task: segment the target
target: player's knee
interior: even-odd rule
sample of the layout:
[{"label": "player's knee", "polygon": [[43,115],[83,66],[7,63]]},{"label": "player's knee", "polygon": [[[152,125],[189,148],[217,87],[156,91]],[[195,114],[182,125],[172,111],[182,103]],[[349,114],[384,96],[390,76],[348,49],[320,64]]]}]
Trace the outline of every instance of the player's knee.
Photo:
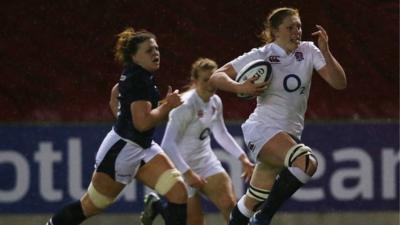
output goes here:
[{"label": "player's knee", "polygon": [[84,201],[82,201],[82,210],[85,216],[87,217],[91,217],[101,213],[105,209],[100,209],[93,205],[93,203],[89,203]]},{"label": "player's knee", "polygon": [[115,199],[116,198],[109,197],[101,193],[94,187],[92,183],[91,182],[87,191],[87,195],[82,199],[82,207],[84,212],[86,216],[92,216],[97,214],[101,212],[109,206],[114,203]]},{"label": "player's knee", "polygon": [[195,213],[189,214],[191,212],[188,212],[187,217],[187,224],[192,225],[197,225],[197,224],[201,225],[205,224],[204,217],[205,217],[204,212]]},{"label": "player's knee", "polygon": [[304,171],[304,172],[310,176],[312,176],[316,171],[318,166],[318,162],[316,157],[312,154],[312,149],[307,146],[303,144],[297,144],[292,147],[288,152],[285,158],[285,165],[286,167],[290,167],[294,166],[299,168]]},{"label": "player's knee", "polygon": [[316,156],[312,154],[310,155],[309,156],[309,166],[307,170],[305,171],[308,175],[313,176],[315,173],[318,167],[318,162],[316,157],[314,157]]},{"label": "player's knee", "polygon": [[188,195],[186,186],[183,181],[177,181],[170,190],[166,193],[165,197],[171,202],[178,203],[186,203],[188,198]]},{"label": "player's knee", "polygon": [[233,208],[235,205],[235,201],[232,197],[227,194],[226,195],[222,194],[221,195],[217,201],[218,207],[221,209],[226,210],[230,212]]},{"label": "player's knee", "polygon": [[176,169],[169,169],[171,170],[166,170],[159,178],[155,186],[155,190],[160,194],[166,197],[169,201],[177,203],[182,203],[186,202],[188,197],[186,187],[184,183],[183,178],[180,172]]}]

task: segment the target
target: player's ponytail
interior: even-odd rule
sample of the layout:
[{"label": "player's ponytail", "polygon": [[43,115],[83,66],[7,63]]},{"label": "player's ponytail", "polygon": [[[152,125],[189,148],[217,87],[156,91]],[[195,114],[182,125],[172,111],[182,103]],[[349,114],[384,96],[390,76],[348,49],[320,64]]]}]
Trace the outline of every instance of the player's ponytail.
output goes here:
[{"label": "player's ponytail", "polygon": [[155,35],[145,30],[141,30],[137,32],[131,27],[129,27],[117,35],[117,41],[114,48],[114,57],[117,62],[124,65],[131,64],[132,60],[131,56],[136,54],[138,47],[139,44],[149,39],[156,39]]},{"label": "player's ponytail", "polygon": [[299,12],[298,9],[285,7],[281,7],[283,8],[278,8],[273,10],[267,17],[264,23],[264,29],[259,36],[264,43],[270,43],[276,40],[272,30],[274,29],[277,30],[280,24],[282,24],[284,19],[289,16],[299,16]]}]

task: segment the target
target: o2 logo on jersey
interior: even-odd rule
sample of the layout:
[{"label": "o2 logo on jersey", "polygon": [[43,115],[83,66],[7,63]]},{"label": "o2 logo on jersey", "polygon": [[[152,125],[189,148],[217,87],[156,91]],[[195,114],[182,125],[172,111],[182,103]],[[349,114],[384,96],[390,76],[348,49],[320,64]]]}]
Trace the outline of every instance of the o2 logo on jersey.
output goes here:
[{"label": "o2 logo on jersey", "polygon": [[206,139],[210,134],[211,132],[209,128],[205,128],[200,134],[199,139],[202,140]]},{"label": "o2 logo on jersey", "polygon": [[291,93],[292,92],[296,92],[294,91],[300,90],[300,95],[304,94],[305,88],[306,87],[302,86],[301,80],[298,75],[292,74],[288,74],[290,75],[286,75],[283,81],[283,86],[286,91]]}]

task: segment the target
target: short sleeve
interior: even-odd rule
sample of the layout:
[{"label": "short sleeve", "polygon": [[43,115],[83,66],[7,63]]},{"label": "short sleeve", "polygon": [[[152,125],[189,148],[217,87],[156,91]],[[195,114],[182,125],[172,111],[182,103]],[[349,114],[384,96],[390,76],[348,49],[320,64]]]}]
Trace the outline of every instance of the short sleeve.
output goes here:
[{"label": "short sleeve", "polygon": [[121,94],[121,97],[129,104],[135,101],[142,100],[151,101],[151,98],[149,92],[148,82],[144,79],[139,74],[135,74],[127,79],[119,82],[119,90]]},{"label": "short sleeve", "polygon": [[250,51],[238,57],[230,62],[229,62],[233,67],[237,73],[245,66],[249,63],[256,60],[262,59],[262,56],[260,48],[255,48]]},{"label": "short sleeve", "polygon": [[318,71],[319,70],[326,65],[326,63],[325,59],[322,54],[320,50],[313,42],[309,42],[309,48],[311,52],[312,58],[313,67]]}]

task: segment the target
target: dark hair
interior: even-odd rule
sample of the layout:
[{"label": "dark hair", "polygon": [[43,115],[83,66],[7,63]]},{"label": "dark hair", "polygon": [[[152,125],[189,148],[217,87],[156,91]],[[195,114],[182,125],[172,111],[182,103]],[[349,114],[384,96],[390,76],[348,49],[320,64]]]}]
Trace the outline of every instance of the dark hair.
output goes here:
[{"label": "dark hair", "polygon": [[264,43],[269,43],[274,41],[275,39],[272,29],[278,29],[279,25],[282,24],[283,21],[286,17],[291,16],[299,16],[299,12],[298,9],[286,7],[281,7],[283,8],[278,8],[273,10],[267,17],[264,23],[264,30],[261,32],[260,37]]},{"label": "dark hair", "polygon": [[138,49],[138,45],[143,42],[150,39],[156,39],[155,35],[145,30],[141,30],[137,32],[131,27],[128,27],[122,32],[117,35],[118,38],[114,48],[114,56],[116,61],[124,65],[129,64],[133,63],[132,62],[131,56],[136,54],[136,53]]}]

